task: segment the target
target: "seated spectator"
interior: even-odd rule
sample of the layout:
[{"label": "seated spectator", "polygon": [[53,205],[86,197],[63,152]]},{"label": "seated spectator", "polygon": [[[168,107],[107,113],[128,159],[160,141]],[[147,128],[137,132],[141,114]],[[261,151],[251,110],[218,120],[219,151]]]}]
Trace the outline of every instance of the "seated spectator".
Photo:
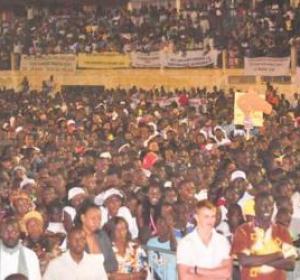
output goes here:
[{"label": "seated spectator", "polygon": [[[156,237],[151,238],[147,243],[148,248],[148,262],[151,269],[151,273],[154,279],[176,279],[177,275],[176,274],[176,257],[171,253],[176,251],[177,243],[174,235],[172,229],[164,218],[160,217],[157,222],[157,228],[158,232]],[[160,249],[167,250],[162,252],[161,253]]]},{"label": "seated spectator", "polygon": [[56,258],[50,262],[45,273],[43,277],[44,280],[53,279],[53,280],[65,278],[68,279],[101,279],[106,280],[107,278],[103,263],[104,263],[104,259],[103,255],[97,255],[89,254],[85,252],[86,240],[86,236],[84,231],[80,228],[72,228],[68,235],[68,250],[60,256]]},{"label": "seated spectator", "polygon": [[118,268],[116,272],[111,273],[110,278],[115,279],[123,278],[124,280],[129,279],[145,280],[147,274],[146,269],[146,265],[145,261],[146,255],[142,248],[136,243],[131,241],[130,234],[127,223],[125,219],[121,217],[114,217],[105,225],[104,229],[112,241],[112,247],[118,263]]},{"label": "seated spectator", "polygon": [[177,259],[179,279],[185,279],[193,277],[197,279],[212,279],[216,278],[221,279],[230,279],[232,263],[230,257],[230,246],[225,237],[217,233],[214,229],[216,221],[216,206],[205,200],[199,202],[197,205],[196,216],[197,226],[195,230],[186,236],[179,242],[177,250]]},{"label": "seated spectator", "polygon": [[111,273],[117,270],[117,264],[116,257],[112,249],[111,241],[107,235],[105,231],[100,228],[101,222],[101,213],[97,205],[90,201],[86,199],[82,204],[80,208],[77,213],[75,221],[75,225],[82,226],[83,230],[86,235],[86,242],[85,251],[91,254],[95,255],[99,255],[99,262],[103,255],[104,258],[104,265],[106,273]]}]

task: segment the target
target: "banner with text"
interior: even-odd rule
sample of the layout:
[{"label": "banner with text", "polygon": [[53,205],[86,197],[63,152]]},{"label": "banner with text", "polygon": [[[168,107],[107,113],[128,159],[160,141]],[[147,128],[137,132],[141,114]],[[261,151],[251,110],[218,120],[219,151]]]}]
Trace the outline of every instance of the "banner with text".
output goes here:
[{"label": "banner with text", "polygon": [[62,72],[74,72],[76,69],[76,56],[74,55],[50,55],[32,56],[22,55],[21,60],[20,70],[23,71],[39,71]]},{"label": "banner with text", "polygon": [[93,54],[89,54],[79,53],[78,58],[78,68],[95,69],[109,69],[124,68],[128,68],[130,65],[130,59],[129,55],[121,54],[114,52],[104,52],[106,53]]},{"label": "banner with text", "polygon": [[270,76],[278,76],[289,75],[290,73],[290,57],[277,58],[271,57],[263,57],[249,58],[245,57],[244,60],[245,74],[248,75]]},{"label": "banner with text", "polygon": [[146,53],[140,52],[132,52],[131,55],[131,59],[132,67],[139,68],[160,68],[161,66],[161,55],[159,51],[157,51],[153,52]]},{"label": "banner with text", "polygon": [[158,68],[162,67],[169,68],[194,68],[205,67],[211,65],[217,65],[217,62],[219,53],[217,50],[213,50],[207,53],[200,50],[196,50],[194,51],[188,51],[185,53],[177,53],[153,52],[147,53],[137,52],[133,52],[131,55],[132,62],[132,66],[138,68]]},{"label": "banner with text", "polygon": [[217,50],[212,50],[209,52],[205,52],[200,50],[196,50],[194,51],[187,51],[187,52],[183,54],[175,53],[165,53],[162,57],[161,61],[162,61],[164,67],[169,68],[188,68],[205,67],[210,65],[214,65],[217,66],[217,61],[219,53]]}]

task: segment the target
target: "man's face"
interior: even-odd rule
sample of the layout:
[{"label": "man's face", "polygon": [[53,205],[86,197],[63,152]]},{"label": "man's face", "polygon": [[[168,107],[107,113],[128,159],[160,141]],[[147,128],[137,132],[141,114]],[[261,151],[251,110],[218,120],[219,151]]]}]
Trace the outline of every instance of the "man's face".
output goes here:
[{"label": "man's face", "polygon": [[85,247],[86,241],[86,236],[83,230],[79,230],[71,233],[68,238],[68,244],[70,251],[76,254],[80,254],[83,253]]},{"label": "man's face", "polygon": [[186,182],[181,186],[179,190],[179,194],[180,198],[184,201],[185,200],[190,200],[194,199],[194,197],[196,192],[196,188],[194,183],[192,182]]},{"label": "man's face", "polygon": [[10,223],[6,225],[3,225],[1,232],[1,238],[4,245],[9,248],[13,248],[18,244],[20,236],[20,231],[19,226],[17,222],[13,223]]},{"label": "man's face", "polygon": [[255,216],[259,219],[263,221],[268,222],[270,221],[273,213],[274,205],[274,201],[272,196],[270,194],[269,196],[258,199],[255,204]]},{"label": "man's face", "polygon": [[196,219],[198,228],[207,230],[211,230],[214,228],[216,221],[216,209],[211,209],[204,207],[198,210],[197,210],[195,219]]}]

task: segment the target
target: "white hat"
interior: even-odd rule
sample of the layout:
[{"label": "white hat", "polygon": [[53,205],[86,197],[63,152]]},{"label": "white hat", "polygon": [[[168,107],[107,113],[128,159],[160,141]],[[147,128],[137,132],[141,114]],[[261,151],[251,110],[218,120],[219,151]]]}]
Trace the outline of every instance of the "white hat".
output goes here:
[{"label": "white hat", "polygon": [[116,195],[122,198],[124,197],[123,195],[118,189],[114,188],[111,188],[97,195],[94,199],[95,204],[99,205],[99,206],[103,205],[108,198],[114,195]]},{"label": "white hat", "polygon": [[207,200],[208,198],[208,194],[207,189],[204,189],[202,190],[196,194],[195,195],[196,200],[199,201]]},{"label": "white hat", "polygon": [[112,159],[112,157],[110,152],[104,152],[100,154],[100,158],[105,159]]},{"label": "white hat", "polygon": [[17,134],[24,130],[22,126],[17,127],[15,130],[16,135]]},{"label": "white hat", "polygon": [[69,126],[70,125],[75,125],[75,121],[71,119],[67,121],[67,125]]},{"label": "white hat", "polygon": [[20,184],[20,188],[23,189],[23,187],[29,184],[36,184],[35,180],[27,177],[21,181]]},{"label": "white hat", "polygon": [[75,187],[71,188],[68,192],[68,200],[71,200],[76,196],[80,194],[84,194],[86,193],[84,189],[80,187]]},{"label": "white hat", "polygon": [[69,206],[65,206],[63,209],[63,212],[66,212],[71,218],[73,222],[74,220],[76,215],[76,211],[73,207]]},{"label": "white hat", "polygon": [[246,180],[246,174],[245,172],[240,170],[235,170],[237,171],[234,171],[231,175],[230,181],[234,181],[236,179],[240,178]]},{"label": "white hat", "polygon": [[172,186],[172,182],[170,181],[166,181],[163,186],[165,187],[163,188],[171,188]]}]

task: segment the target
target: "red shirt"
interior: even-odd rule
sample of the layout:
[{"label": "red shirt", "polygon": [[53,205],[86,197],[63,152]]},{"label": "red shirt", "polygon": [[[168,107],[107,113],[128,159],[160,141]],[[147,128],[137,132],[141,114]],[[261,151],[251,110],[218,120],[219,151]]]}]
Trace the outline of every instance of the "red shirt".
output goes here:
[{"label": "red shirt", "polygon": [[[282,250],[283,243],[292,244],[292,240],[290,235],[287,229],[281,226],[276,224],[272,224],[270,228],[266,231],[256,226],[254,222],[249,222],[251,223],[246,223],[240,226],[235,232],[232,247],[232,254],[235,255],[242,253],[249,255],[262,255],[271,254]],[[276,269],[269,266],[262,266],[258,267],[241,267],[241,280],[286,280],[286,275],[285,271]]]}]

